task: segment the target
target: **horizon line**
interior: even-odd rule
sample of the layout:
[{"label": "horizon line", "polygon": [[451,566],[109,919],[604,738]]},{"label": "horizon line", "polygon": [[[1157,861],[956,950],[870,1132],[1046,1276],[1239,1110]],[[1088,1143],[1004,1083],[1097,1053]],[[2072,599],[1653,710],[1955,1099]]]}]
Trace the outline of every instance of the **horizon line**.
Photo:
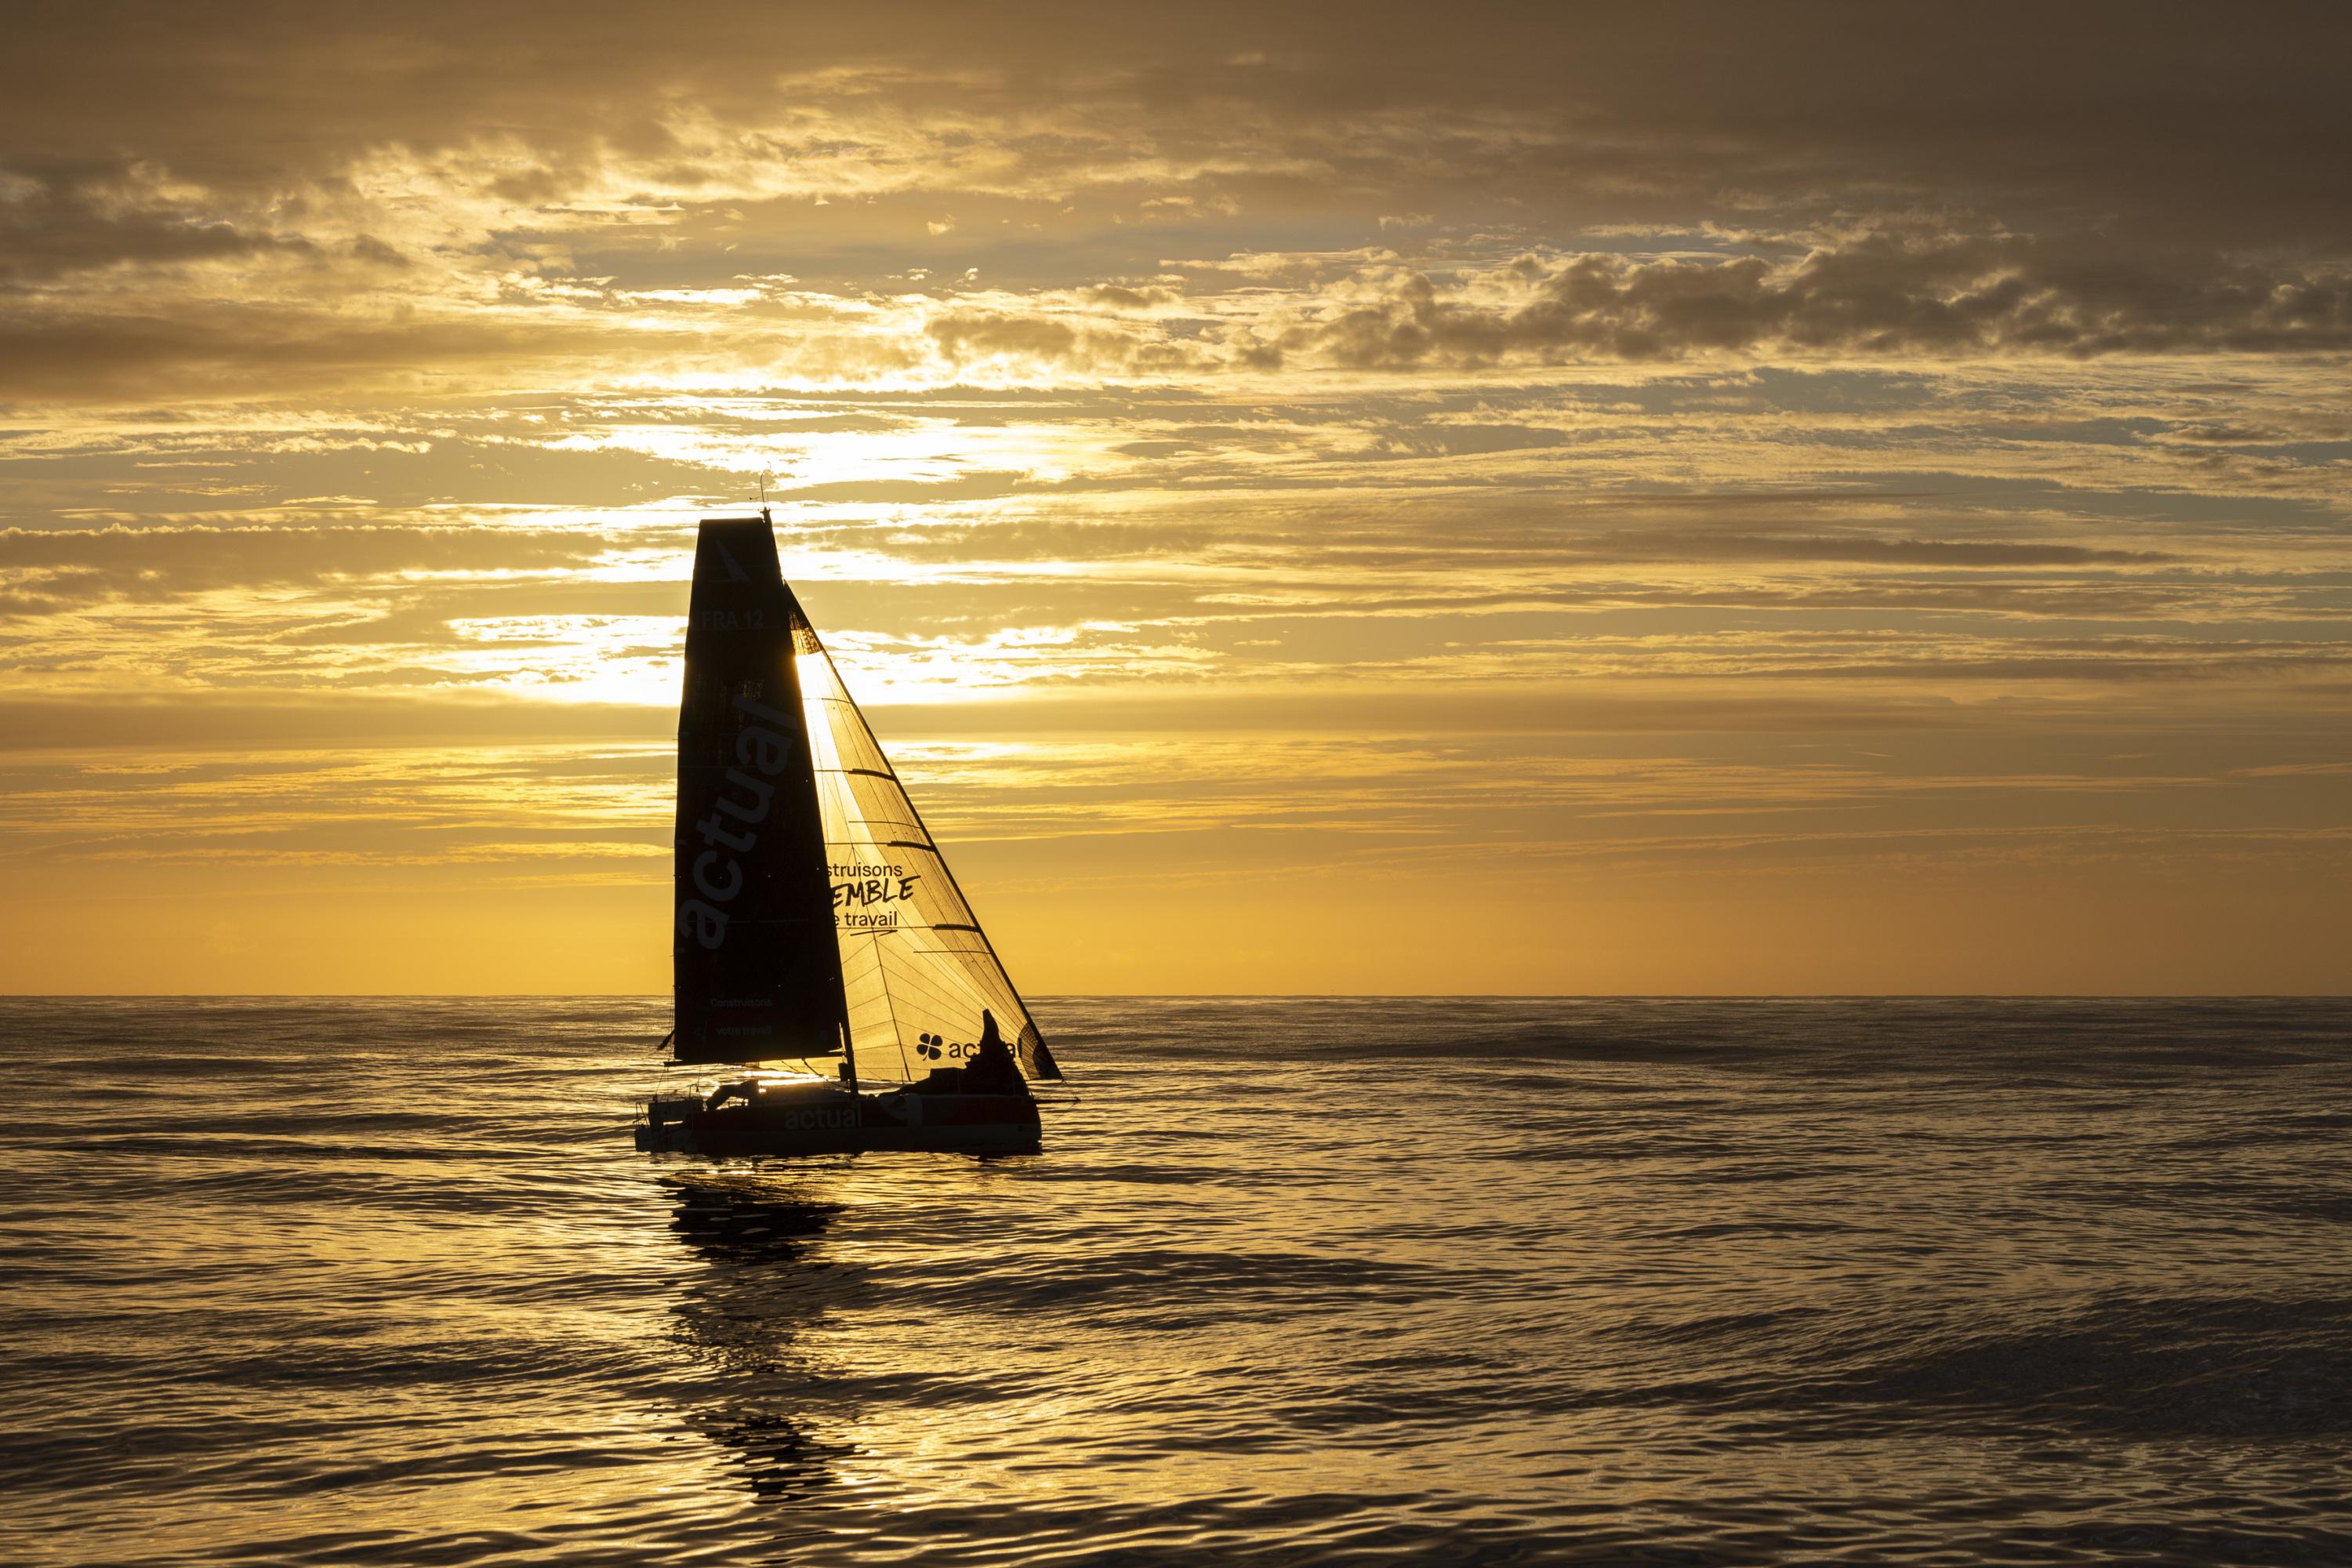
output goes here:
[{"label": "horizon line", "polygon": [[[1031,994],[1032,1001],[2352,1001],[2352,992],[2115,992],[2084,991],[1959,992],[1171,992]],[[0,1001],[488,1001],[559,1000],[648,1003],[672,999],[661,993],[547,992],[0,992]]]}]

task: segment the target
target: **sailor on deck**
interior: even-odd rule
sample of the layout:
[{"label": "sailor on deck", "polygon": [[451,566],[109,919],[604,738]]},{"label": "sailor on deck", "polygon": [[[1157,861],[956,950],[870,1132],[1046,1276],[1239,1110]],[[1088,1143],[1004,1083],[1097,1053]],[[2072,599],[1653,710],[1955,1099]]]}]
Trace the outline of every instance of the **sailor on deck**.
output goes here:
[{"label": "sailor on deck", "polygon": [[962,1072],[961,1091],[968,1094],[1026,1094],[1026,1086],[1018,1066],[1003,1039],[992,1013],[983,1009],[981,1037],[971,1057],[967,1059]]}]

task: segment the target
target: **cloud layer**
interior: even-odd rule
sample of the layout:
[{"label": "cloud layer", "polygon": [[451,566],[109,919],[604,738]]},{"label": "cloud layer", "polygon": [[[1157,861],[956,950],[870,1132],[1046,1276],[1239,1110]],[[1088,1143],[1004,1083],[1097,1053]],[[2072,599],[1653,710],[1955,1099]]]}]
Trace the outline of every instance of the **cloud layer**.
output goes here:
[{"label": "cloud layer", "polygon": [[[2287,5],[2227,28],[2200,7],[1456,9],[914,7],[883,16],[720,3],[664,11],[596,1],[551,7],[22,5],[0,69],[0,876],[54,927],[98,930],[173,899],[468,900],[522,925],[608,899],[579,971],[659,985],[663,753],[694,519],[768,494],[804,599],[1006,930],[1052,987],[1265,984],[1222,910],[1307,885],[1298,985],[1502,989],[2042,984],[2339,987],[2352,973],[2247,910],[2344,915],[2352,742],[2352,215],[2340,12]],[[2069,973],[2046,930],[2025,952],[1985,910],[2021,906],[2114,932]],[[9,985],[82,962],[23,914]],[[1440,916],[1467,887],[1528,937],[1498,946]],[[1118,963],[1071,956],[1073,910],[1088,931],[1153,930]]]}]

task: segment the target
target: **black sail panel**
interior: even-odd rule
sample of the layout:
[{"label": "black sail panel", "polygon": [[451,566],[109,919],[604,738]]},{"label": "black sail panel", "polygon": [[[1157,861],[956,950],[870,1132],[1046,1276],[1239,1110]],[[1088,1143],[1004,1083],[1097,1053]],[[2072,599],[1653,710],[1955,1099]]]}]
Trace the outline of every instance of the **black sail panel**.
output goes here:
[{"label": "black sail panel", "polygon": [[674,912],[675,1058],[681,1063],[729,1063],[840,1057],[847,1048],[846,1012],[824,831],[794,658],[792,626],[797,611],[782,579],[771,523],[758,518],[705,521],[700,524],[690,604],[679,733]]}]

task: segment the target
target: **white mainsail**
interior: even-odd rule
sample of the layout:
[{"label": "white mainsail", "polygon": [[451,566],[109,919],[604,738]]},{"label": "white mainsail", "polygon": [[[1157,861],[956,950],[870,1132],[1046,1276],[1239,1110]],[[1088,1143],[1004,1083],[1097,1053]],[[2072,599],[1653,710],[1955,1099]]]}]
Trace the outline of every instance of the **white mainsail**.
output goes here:
[{"label": "white mainsail", "polygon": [[991,1013],[1027,1078],[1058,1079],[1053,1057],[946,866],[944,859],[813,627],[793,616],[794,650],[828,861],[852,1047],[860,1079],[914,1081],[935,1068],[959,1066],[979,1037],[983,1009]]}]

